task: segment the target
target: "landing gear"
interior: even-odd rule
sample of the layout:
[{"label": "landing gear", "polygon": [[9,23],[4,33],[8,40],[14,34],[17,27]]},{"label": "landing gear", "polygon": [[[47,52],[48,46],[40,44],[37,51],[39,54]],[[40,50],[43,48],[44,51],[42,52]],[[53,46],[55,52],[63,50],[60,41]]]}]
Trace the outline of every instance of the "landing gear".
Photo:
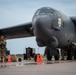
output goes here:
[{"label": "landing gear", "polygon": [[52,60],[52,56],[54,56],[55,60],[59,60],[59,50],[55,48],[48,48],[46,55],[47,53],[47,60]]},{"label": "landing gear", "polygon": [[50,48],[47,52],[47,60],[51,60],[52,59],[52,55],[50,53]]},{"label": "landing gear", "polygon": [[72,58],[71,49],[67,51],[67,60],[72,60]]},{"label": "landing gear", "polygon": [[55,58],[55,60],[59,60],[59,55],[54,56]]},{"label": "landing gear", "polygon": [[74,56],[75,61],[76,59],[76,51],[75,49]]}]

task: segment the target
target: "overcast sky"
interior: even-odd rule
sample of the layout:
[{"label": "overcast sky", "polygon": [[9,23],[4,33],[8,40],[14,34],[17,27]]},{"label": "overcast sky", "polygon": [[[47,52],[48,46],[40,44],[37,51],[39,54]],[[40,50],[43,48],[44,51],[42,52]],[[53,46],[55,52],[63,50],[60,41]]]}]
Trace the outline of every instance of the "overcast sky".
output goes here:
[{"label": "overcast sky", "polygon": [[[65,14],[65,15],[70,16],[76,16],[76,0],[0,0],[0,29],[2,28],[9,27],[24,23],[31,22],[32,20],[32,18],[35,12],[38,8],[45,7],[51,7],[55,9],[59,10]],[[7,47],[10,51],[12,55],[13,54],[21,53],[21,54],[25,52],[25,48],[30,47],[28,46],[35,48],[36,48],[36,53],[38,53],[38,47],[35,40],[35,37],[30,38],[30,37],[28,38],[23,38],[19,39],[7,40]],[[39,48],[39,51],[42,55],[44,51],[44,48]]]}]

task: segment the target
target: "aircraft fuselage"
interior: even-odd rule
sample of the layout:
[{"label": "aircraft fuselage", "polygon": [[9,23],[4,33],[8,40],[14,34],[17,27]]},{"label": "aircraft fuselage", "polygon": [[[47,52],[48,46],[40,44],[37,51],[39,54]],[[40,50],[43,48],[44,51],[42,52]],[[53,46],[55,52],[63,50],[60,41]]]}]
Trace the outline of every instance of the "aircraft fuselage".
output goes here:
[{"label": "aircraft fuselage", "polygon": [[43,8],[38,9],[34,15],[34,16],[32,20],[33,31],[35,36],[36,36],[36,39],[38,46],[42,47],[43,46],[58,47],[65,47],[69,45],[73,42],[76,42],[76,40],[74,40],[75,38],[75,27],[73,23],[70,18],[66,16],[62,13],[61,12],[51,8],[47,7],[43,7]]}]

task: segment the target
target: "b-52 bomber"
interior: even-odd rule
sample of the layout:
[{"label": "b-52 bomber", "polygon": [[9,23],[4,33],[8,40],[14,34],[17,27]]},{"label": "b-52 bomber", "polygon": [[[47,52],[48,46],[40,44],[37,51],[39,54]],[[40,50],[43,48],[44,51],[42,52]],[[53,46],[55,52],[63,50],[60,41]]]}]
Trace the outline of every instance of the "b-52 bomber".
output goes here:
[{"label": "b-52 bomber", "polygon": [[[68,55],[69,59],[70,57],[69,55],[72,53],[69,51],[73,50],[74,52],[74,57],[76,60],[76,50],[75,46],[76,40],[76,17],[69,17],[65,15],[61,12],[52,8],[48,7],[41,7],[43,8],[39,8],[35,13],[32,19],[32,22],[27,23],[23,24],[13,27],[6,28],[2,29],[0,29],[0,35],[4,35],[6,38],[7,39],[19,38],[24,37],[29,37],[36,36],[36,41],[38,46],[41,47],[45,46],[50,47],[56,49],[56,48],[60,48],[68,51],[69,54]],[[50,57],[50,54],[46,54],[49,55]]]}]

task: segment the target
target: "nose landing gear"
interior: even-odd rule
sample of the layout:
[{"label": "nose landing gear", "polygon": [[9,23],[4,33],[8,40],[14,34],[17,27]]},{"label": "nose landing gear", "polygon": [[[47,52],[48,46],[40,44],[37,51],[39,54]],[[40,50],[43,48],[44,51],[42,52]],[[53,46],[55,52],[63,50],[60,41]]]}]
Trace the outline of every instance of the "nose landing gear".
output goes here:
[{"label": "nose landing gear", "polygon": [[59,50],[55,48],[46,47],[44,55],[46,55],[47,59],[48,60],[52,60],[52,56],[54,56],[55,60],[59,60]]}]

